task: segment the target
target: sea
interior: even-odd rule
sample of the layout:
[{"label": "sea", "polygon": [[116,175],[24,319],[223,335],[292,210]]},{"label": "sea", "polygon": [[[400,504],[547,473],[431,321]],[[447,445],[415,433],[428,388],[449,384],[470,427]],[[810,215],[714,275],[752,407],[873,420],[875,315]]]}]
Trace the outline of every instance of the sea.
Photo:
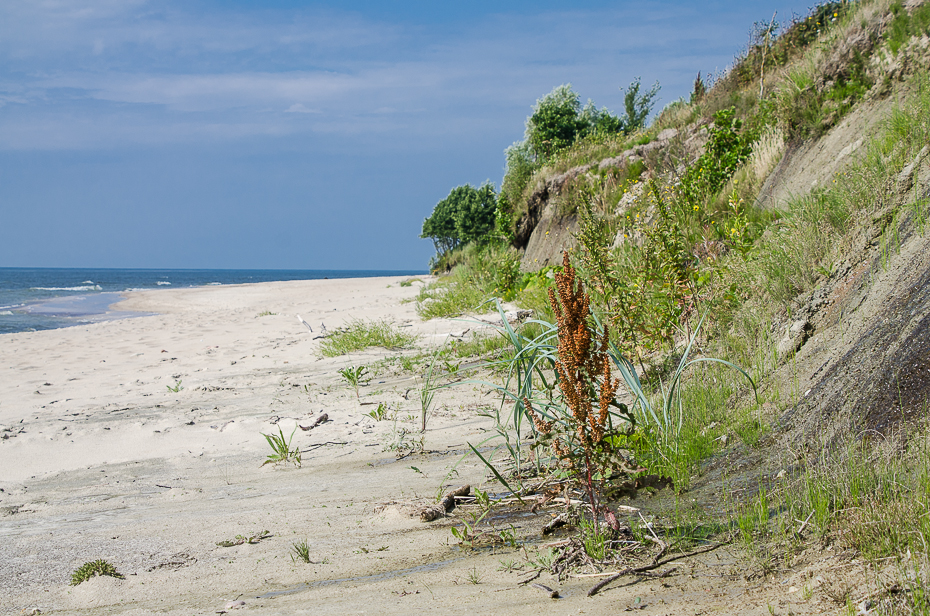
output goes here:
[{"label": "sea", "polygon": [[61,328],[112,319],[138,315],[110,310],[111,305],[121,300],[127,292],[153,289],[209,286],[280,281],[391,276],[414,276],[427,274],[426,270],[261,270],[177,269],[92,269],[70,268],[0,268],[0,334]]}]

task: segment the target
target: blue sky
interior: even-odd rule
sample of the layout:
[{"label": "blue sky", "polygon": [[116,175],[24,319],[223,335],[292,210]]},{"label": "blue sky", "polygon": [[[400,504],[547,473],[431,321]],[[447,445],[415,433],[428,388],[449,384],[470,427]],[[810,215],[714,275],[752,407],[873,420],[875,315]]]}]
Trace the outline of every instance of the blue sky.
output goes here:
[{"label": "blue sky", "polygon": [[520,138],[533,102],[559,84],[570,83],[581,96],[616,112],[622,108],[622,89],[639,75],[645,85],[661,82],[659,107],[689,93],[696,72],[721,72],[744,45],[752,22],[806,12],[808,3],[793,0],[693,2],[378,2],[371,0],[332,2],[198,0],[149,2],[145,0],[39,0],[4,2],[0,12],[0,267],[85,267],[364,269],[422,269],[433,252],[430,241],[417,239],[423,220],[454,185],[502,180],[505,148]]}]

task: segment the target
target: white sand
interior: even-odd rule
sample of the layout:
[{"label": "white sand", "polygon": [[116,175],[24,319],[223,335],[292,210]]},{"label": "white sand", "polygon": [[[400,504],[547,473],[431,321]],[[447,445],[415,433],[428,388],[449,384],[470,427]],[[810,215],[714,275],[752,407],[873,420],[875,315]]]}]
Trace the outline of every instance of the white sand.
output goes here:
[{"label": "white sand", "polygon": [[[445,479],[469,441],[476,444],[491,435],[491,423],[475,411],[494,407],[497,399],[475,385],[439,391],[423,442],[427,452],[400,459],[383,447],[403,428],[418,440],[419,406],[410,374],[384,373],[362,390],[362,402],[383,402],[398,412],[399,422],[376,422],[364,415],[376,405],[362,405],[336,372],[341,366],[371,363],[399,352],[378,349],[322,360],[317,339],[296,319],[298,313],[317,330],[322,321],[331,330],[351,319],[388,319],[421,335],[419,346],[428,348],[472,326],[454,320],[419,321],[412,301],[419,286],[399,287],[400,277],[275,283],[133,293],[120,307],[159,314],[66,329],[0,336],[0,446],[0,613],[111,614],[214,614],[233,601],[244,601],[241,613],[390,614],[424,610],[440,614],[616,613],[638,596],[662,597],[662,613],[693,613],[700,585],[717,584],[716,569],[686,588],[664,588],[657,582],[618,588],[593,600],[583,596],[593,581],[576,578],[560,584],[545,574],[538,581],[561,589],[565,599],[554,601],[537,589],[516,584],[526,573],[497,571],[503,562],[525,563],[524,552],[508,548],[474,554],[460,551],[450,533],[453,517],[425,525],[382,503],[434,496],[441,485],[469,483],[497,490],[473,457],[457,465],[455,478]],[[270,449],[260,433],[291,432],[297,423],[308,425],[324,411],[333,420],[309,432],[298,430],[294,440],[304,451],[302,468],[260,466]],[[70,573],[82,563],[100,558],[113,562],[127,579],[98,578],[70,588]],[[747,592],[741,583],[701,597],[706,609],[722,609]],[[502,528],[515,523],[518,535],[534,538],[550,513],[501,520]],[[259,543],[223,548],[217,542],[266,530],[273,534]],[[307,539],[313,565],[291,560],[293,542]],[[769,598],[760,597],[742,613],[761,612]],[[169,391],[179,380],[183,390]]]}]

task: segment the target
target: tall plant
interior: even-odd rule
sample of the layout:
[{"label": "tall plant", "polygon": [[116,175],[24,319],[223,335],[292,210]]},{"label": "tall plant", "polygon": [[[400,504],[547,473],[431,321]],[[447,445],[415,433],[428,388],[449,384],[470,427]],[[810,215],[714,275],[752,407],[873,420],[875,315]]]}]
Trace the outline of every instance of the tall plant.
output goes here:
[{"label": "tall plant", "polygon": [[554,366],[566,413],[564,418],[549,417],[535,410],[529,398],[524,398],[524,405],[532,416],[537,429],[544,438],[551,441],[554,452],[579,479],[586,489],[595,521],[599,511],[595,481],[602,473],[606,455],[611,451],[610,441],[605,438],[611,428],[611,406],[616,405],[615,398],[620,379],[613,379],[611,371],[609,330],[603,327],[598,334],[590,309],[590,300],[570,263],[567,252],[563,258],[563,272],[555,274],[556,289],[549,289],[549,299],[556,316],[558,331],[558,358]]}]

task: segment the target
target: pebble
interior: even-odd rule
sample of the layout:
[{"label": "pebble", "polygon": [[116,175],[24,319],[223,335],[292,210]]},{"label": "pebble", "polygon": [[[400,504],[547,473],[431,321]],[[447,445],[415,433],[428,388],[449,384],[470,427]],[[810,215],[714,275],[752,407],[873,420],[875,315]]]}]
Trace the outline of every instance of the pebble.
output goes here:
[{"label": "pebble", "polygon": [[245,607],[246,603],[240,600],[235,601],[231,601],[227,602],[224,608],[226,610],[230,610],[237,609]]}]

